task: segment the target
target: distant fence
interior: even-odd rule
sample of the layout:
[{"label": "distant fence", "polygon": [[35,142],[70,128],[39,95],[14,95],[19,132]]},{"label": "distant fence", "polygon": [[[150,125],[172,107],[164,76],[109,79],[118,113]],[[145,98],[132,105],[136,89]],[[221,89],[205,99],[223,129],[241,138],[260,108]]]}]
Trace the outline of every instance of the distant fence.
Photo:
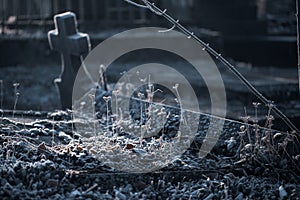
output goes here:
[{"label": "distant fence", "polygon": [[[155,15],[145,9],[141,9],[128,4],[122,0],[0,0],[0,20],[3,33],[7,27],[17,29],[21,29],[25,28],[29,29],[38,26],[45,26],[53,24],[52,20],[54,15],[66,11],[71,11],[76,12],[79,24],[84,25],[84,29],[93,29],[117,26],[124,26],[128,27],[140,24],[146,25],[161,23],[158,16]],[[194,0],[155,0],[154,2],[162,7],[166,3],[174,12],[179,9],[182,11],[189,11],[191,8]],[[184,13],[191,13],[189,12],[181,12],[181,19],[187,21],[192,20],[192,17]]]},{"label": "distant fence", "polygon": [[[53,26],[53,15],[67,11],[73,11],[77,16],[78,22],[82,31],[100,31],[104,29],[119,27],[132,27],[152,25],[156,26],[165,25],[165,21],[158,16],[145,9],[138,8],[127,3],[123,0],[0,0],[0,32],[5,33],[14,32],[18,33],[19,29],[47,30]],[[150,0],[163,9],[167,8],[168,13],[174,16],[186,25],[190,25],[198,27],[202,27],[220,31],[225,34],[229,31],[229,34],[242,32],[245,34],[265,32],[266,26],[268,34],[294,34],[296,26],[295,17],[285,14],[292,11],[287,10],[282,13],[278,13],[275,15],[269,14],[265,7],[274,0],[265,0],[261,1],[255,0],[191,0]]]}]

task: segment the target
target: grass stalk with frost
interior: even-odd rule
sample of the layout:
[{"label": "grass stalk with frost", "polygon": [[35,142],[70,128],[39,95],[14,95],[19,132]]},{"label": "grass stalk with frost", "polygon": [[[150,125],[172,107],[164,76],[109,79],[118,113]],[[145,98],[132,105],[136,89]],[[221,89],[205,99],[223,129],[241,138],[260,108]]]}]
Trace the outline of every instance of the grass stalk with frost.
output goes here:
[{"label": "grass stalk with frost", "polygon": [[253,143],[251,141],[251,137],[249,127],[249,122],[250,116],[247,115],[247,112],[246,107],[244,107],[245,115],[246,116],[242,117],[241,118],[246,125],[247,126],[246,129],[247,134],[248,138],[248,140],[249,144]]},{"label": "grass stalk with frost", "polygon": [[106,104],[106,124],[107,134],[109,131],[109,101],[111,100],[111,96],[104,96],[103,98]]},{"label": "grass stalk with frost", "polygon": [[116,100],[115,104],[116,108],[116,114],[115,112],[116,116],[116,121],[118,121],[118,116],[119,118],[118,111],[119,111],[118,100],[119,90],[115,90],[113,91],[112,92],[112,93],[115,97],[115,102]]},{"label": "grass stalk with frost", "polygon": [[20,94],[18,91],[19,83],[15,83],[13,84],[14,88],[15,98],[14,104],[12,117],[14,118],[14,115],[16,110],[17,104]]},{"label": "grass stalk with frost", "polygon": [[143,100],[144,94],[140,92],[138,93],[138,97],[140,100],[140,146],[142,146],[142,141],[144,136],[144,132],[143,127],[144,129],[143,122]]},{"label": "grass stalk with frost", "polygon": [[270,152],[273,148],[272,148],[274,145],[273,137],[271,137],[271,134],[270,129],[271,129],[273,125],[273,122],[274,118],[272,114],[271,116],[271,112],[273,104],[271,103],[269,104],[268,105],[268,113],[267,111],[265,126],[263,127],[267,128],[267,129],[264,134],[265,134],[262,140],[262,142],[265,142],[267,146],[267,150]]},{"label": "grass stalk with frost", "polygon": [[255,147],[258,147],[259,149],[259,142],[260,144],[259,140],[260,136],[259,138],[259,134],[258,130],[259,132],[258,126],[259,128],[258,123],[258,108],[260,104],[261,103],[255,102],[253,102],[253,104],[255,111],[255,117],[253,123],[254,121],[255,141]]},{"label": "grass stalk with frost", "polygon": [[238,132],[240,140],[240,144],[238,148],[237,152],[235,156],[238,158],[240,158],[240,153],[241,149],[245,146],[244,137],[246,130],[246,128],[243,124],[241,127],[240,125],[240,130]]},{"label": "grass stalk with frost", "polygon": [[93,122],[93,126],[94,136],[98,135],[97,134],[96,127],[96,123],[97,123],[95,119],[93,118],[97,117],[95,115],[95,104],[94,106],[95,102],[95,95],[90,94],[89,96],[91,100],[92,107],[92,111],[93,117],[92,115]]},{"label": "grass stalk with frost", "polygon": [[[178,102],[180,107],[183,105],[182,102],[181,97],[178,90],[179,85],[177,82],[173,87],[174,91],[175,90],[177,97]],[[184,119],[184,117],[183,112],[184,112],[182,108],[180,109],[181,113],[181,117],[180,115],[181,119],[180,121],[183,121],[184,124],[187,124],[186,119]]]},{"label": "grass stalk with frost", "polygon": [[83,110],[86,103],[86,101],[85,103],[84,101],[80,103],[80,107],[79,112],[80,110],[80,115],[83,116],[83,112],[84,114]]}]

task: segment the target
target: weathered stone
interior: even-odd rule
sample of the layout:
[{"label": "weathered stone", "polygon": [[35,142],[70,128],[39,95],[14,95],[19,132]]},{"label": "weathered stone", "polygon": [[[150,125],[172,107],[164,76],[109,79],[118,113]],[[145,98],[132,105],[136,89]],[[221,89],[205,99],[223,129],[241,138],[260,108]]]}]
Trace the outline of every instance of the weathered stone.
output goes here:
[{"label": "weathered stone", "polygon": [[76,15],[71,12],[67,12],[55,16],[54,19],[55,26],[55,30],[49,31],[48,36],[49,42],[51,49],[61,52],[62,67],[62,71],[60,77],[54,81],[58,84],[61,101],[62,109],[72,109],[72,94],[75,78],[79,69],[81,65],[81,56],[89,52],[91,47],[90,42],[89,36],[86,34],[78,32],[77,27]]}]

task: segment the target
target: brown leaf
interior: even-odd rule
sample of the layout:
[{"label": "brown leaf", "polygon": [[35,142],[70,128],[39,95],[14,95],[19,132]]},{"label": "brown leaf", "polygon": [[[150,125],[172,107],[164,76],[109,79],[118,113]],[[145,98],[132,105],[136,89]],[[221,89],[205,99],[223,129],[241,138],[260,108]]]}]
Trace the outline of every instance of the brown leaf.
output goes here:
[{"label": "brown leaf", "polygon": [[135,146],[132,144],[126,144],[125,149],[128,149],[129,150],[134,148]]},{"label": "brown leaf", "polygon": [[79,152],[81,152],[83,149],[83,147],[77,145],[77,147],[76,147]]}]

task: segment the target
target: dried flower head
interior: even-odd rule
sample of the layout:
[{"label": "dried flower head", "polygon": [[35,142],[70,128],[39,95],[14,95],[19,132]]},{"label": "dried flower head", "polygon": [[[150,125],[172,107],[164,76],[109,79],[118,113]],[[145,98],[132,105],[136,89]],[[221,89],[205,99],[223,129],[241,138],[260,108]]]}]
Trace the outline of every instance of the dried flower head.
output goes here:
[{"label": "dried flower head", "polygon": [[108,102],[111,98],[111,96],[103,96],[104,101]]},{"label": "dried flower head", "polygon": [[254,102],[252,103],[255,108],[259,108],[257,107],[261,105],[262,104],[258,102]]},{"label": "dried flower head", "polygon": [[179,85],[177,82],[173,87],[173,89],[177,90]]}]

